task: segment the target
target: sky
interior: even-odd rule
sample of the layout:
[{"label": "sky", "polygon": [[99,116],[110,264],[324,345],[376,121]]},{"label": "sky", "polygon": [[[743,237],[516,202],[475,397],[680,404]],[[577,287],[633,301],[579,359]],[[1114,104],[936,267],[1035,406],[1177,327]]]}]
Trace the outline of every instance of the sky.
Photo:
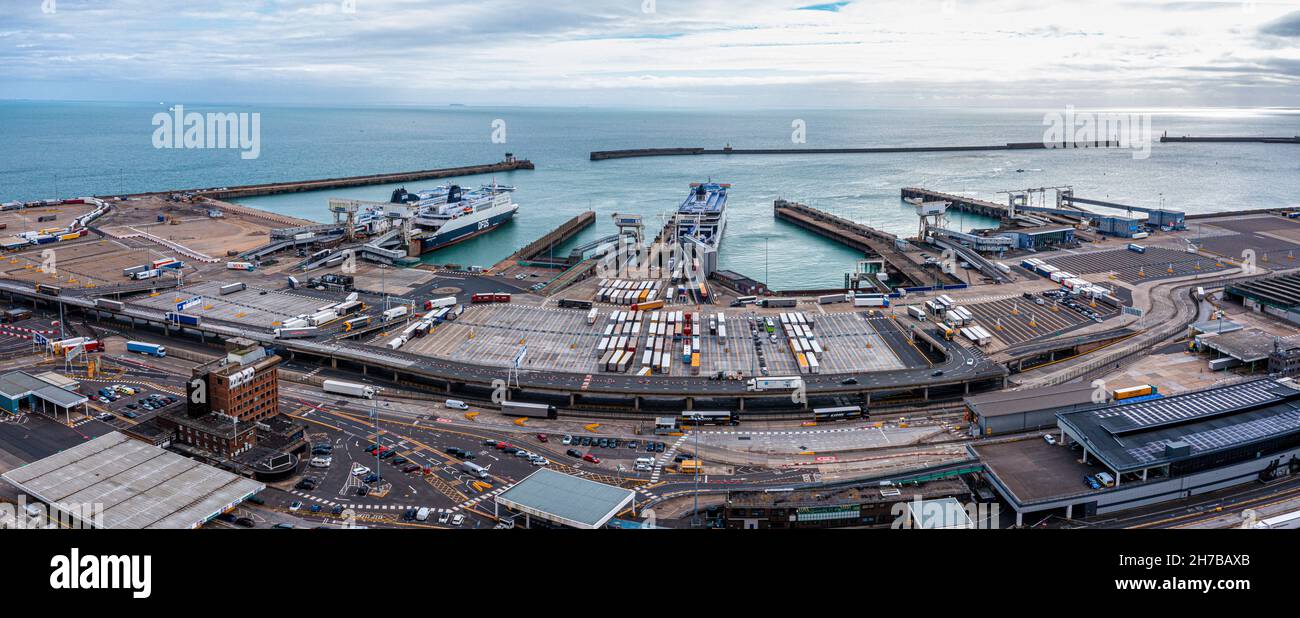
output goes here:
[{"label": "sky", "polygon": [[855,0],[819,3],[812,0],[0,0],[0,98],[25,99],[419,105],[681,107],[688,108],[1039,107],[1300,107],[1300,0],[1249,1],[1071,0]]}]

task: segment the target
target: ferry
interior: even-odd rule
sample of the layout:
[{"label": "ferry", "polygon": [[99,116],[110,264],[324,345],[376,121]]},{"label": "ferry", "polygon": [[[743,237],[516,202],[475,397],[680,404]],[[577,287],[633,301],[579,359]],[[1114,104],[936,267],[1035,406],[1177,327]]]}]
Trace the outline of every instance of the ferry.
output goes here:
[{"label": "ferry", "polygon": [[692,183],[690,193],[677,210],[676,231],[678,241],[685,248],[694,249],[693,269],[698,275],[707,276],[717,269],[717,252],[724,234],[727,220],[726,210],[727,192],[731,185],[709,181],[705,183]]},{"label": "ferry", "polygon": [[412,223],[421,232],[412,239],[420,241],[420,254],[426,254],[488,232],[511,220],[519,206],[512,201],[511,193],[514,187],[502,188],[494,183],[477,190],[466,191],[457,185],[444,185],[431,189],[409,192],[402,188],[394,190],[390,203],[417,207]]},{"label": "ferry", "polygon": [[691,192],[678,209],[678,235],[680,239],[693,238],[714,249],[718,247],[724,233],[727,219],[726,214],[727,191],[731,184],[708,183],[691,183]]}]

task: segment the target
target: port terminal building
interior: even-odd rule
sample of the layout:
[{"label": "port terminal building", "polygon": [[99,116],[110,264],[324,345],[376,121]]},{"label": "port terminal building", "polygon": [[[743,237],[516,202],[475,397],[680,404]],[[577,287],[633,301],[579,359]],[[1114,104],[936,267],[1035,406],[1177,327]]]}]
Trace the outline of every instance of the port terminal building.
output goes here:
[{"label": "port terminal building", "polygon": [[1223,295],[1225,299],[1242,303],[1246,308],[1282,319],[1295,324],[1300,324],[1300,274],[1288,274],[1279,276],[1234,283],[1226,286]]},{"label": "port terminal building", "polygon": [[[1134,403],[1102,405],[1083,410],[1057,413],[1057,439],[1050,443],[1040,438],[973,445],[967,448],[986,466],[988,481],[1016,513],[1016,525],[1050,516],[1073,518],[1105,514],[1185,498],[1249,482],[1266,481],[1300,472],[1300,388],[1288,378],[1265,378]],[[1100,487],[1089,481],[1102,472],[1111,477]]]}]

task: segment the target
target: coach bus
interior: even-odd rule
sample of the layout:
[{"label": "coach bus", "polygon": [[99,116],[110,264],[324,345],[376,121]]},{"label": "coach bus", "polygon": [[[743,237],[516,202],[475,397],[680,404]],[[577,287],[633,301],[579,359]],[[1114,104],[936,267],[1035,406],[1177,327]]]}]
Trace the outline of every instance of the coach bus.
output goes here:
[{"label": "coach bus", "polygon": [[710,424],[719,425],[735,425],[739,423],[738,415],[731,411],[715,411],[693,410],[688,410],[681,412],[679,419],[680,424],[685,425],[689,424],[696,425]]}]

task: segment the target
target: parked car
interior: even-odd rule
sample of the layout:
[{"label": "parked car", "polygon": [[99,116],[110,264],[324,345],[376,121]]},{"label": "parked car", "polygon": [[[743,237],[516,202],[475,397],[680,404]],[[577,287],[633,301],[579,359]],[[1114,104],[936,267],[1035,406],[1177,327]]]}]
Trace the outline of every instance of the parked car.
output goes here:
[{"label": "parked car", "polygon": [[542,433],[540,433],[536,435],[538,441],[545,443],[549,441],[547,435]]},{"label": "parked car", "polygon": [[457,513],[452,517],[451,521],[452,525],[459,526],[463,524],[465,519],[464,514]]},{"label": "parked car", "polygon": [[240,526],[249,528],[254,527],[255,523],[251,518],[247,517],[240,517],[235,520],[235,524]]},{"label": "parked car", "polygon": [[582,453],[575,449],[568,449],[566,452],[567,455],[577,458],[582,458]]},{"label": "parked car", "polygon": [[567,445],[571,444],[573,439],[571,435],[565,434],[562,439],[562,443],[563,445]]},{"label": "parked car", "polygon": [[303,506],[301,501],[294,501],[289,507],[290,512],[294,512],[299,511]]}]

